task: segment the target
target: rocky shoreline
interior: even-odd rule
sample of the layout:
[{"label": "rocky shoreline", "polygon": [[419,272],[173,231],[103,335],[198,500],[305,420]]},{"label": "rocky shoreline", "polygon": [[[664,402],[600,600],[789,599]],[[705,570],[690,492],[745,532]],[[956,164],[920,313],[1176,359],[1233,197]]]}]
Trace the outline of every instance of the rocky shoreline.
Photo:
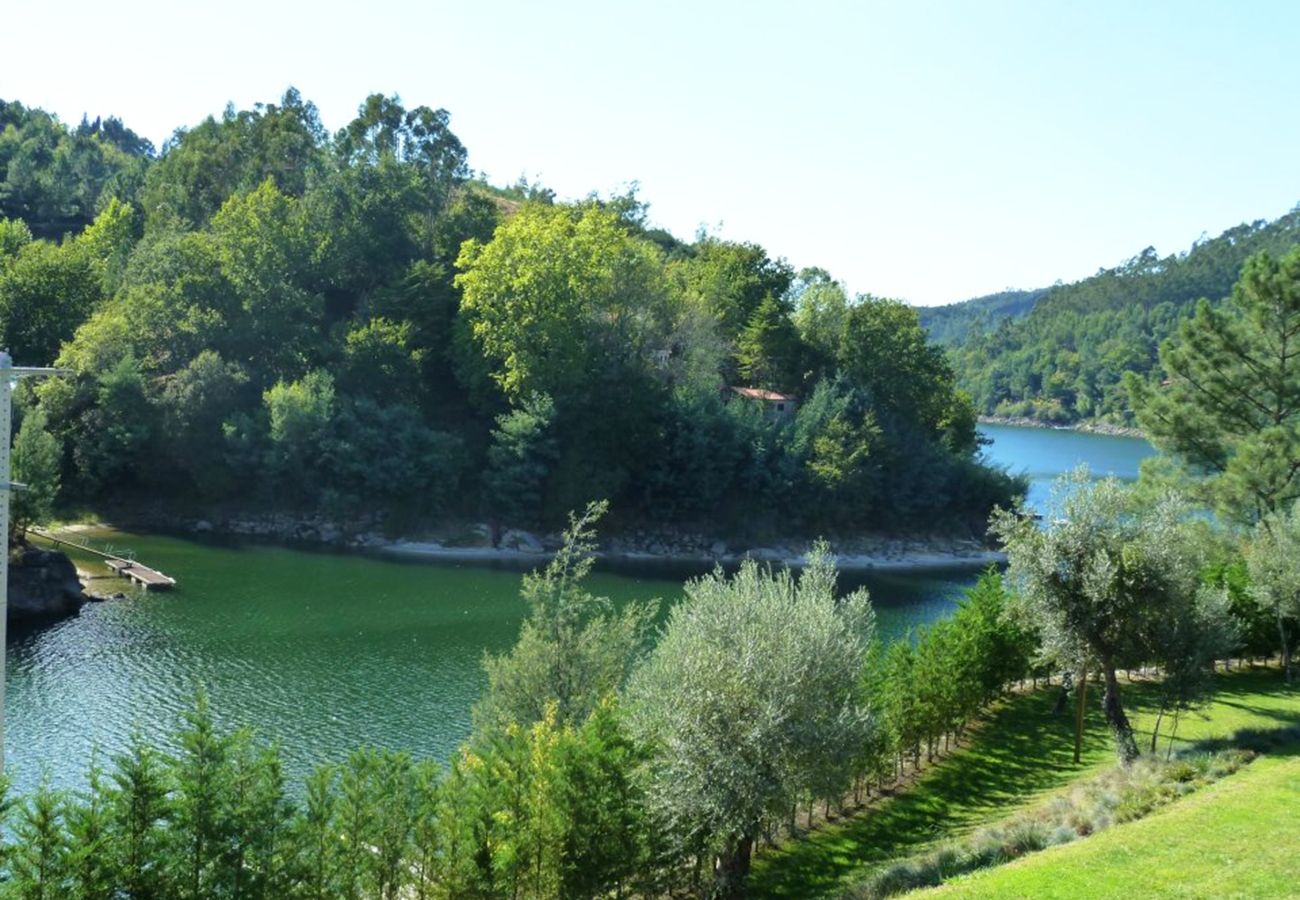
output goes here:
[{"label": "rocky shoreline", "polygon": [[[375,519],[342,523],[319,517],[273,513],[260,515],[243,514],[209,518],[154,515],[144,522],[136,518],[115,523],[122,527],[190,534],[247,538],[276,543],[360,552],[388,558],[530,568],[549,558],[560,545],[559,533],[539,534],[516,528],[503,529],[498,545],[492,546],[490,526],[483,523],[453,523],[421,533],[395,538],[386,537]],[[704,568],[717,564],[734,565],[746,559],[795,566],[804,562],[813,542],[803,539],[758,543],[722,539],[689,530],[656,528],[632,530],[603,539],[596,557],[606,562],[634,566],[656,565]],[[936,535],[863,535],[829,540],[842,572],[968,569],[1003,563],[1006,556],[972,537]]]},{"label": "rocky shoreline", "polygon": [[1088,421],[1065,425],[1051,424],[1027,417],[989,416],[982,415],[978,417],[979,424],[990,424],[1058,430],[1065,430],[1114,436],[1146,439],[1145,433],[1139,429],[1100,421]]},{"label": "rocky shoreline", "polygon": [[95,598],[86,593],[75,565],[67,555],[59,551],[42,549],[26,544],[11,561],[9,572],[7,618],[11,621],[25,621],[61,618],[75,613],[86,603]]}]

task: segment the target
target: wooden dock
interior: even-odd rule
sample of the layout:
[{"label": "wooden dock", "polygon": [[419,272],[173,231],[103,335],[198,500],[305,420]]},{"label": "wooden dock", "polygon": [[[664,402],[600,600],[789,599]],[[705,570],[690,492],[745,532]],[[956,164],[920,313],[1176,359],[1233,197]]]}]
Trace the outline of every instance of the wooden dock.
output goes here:
[{"label": "wooden dock", "polygon": [[128,578],[141,585],[148,590],[166,590],[174,587],[176,583],[175,579],[132,560],[116,558],[110,558],[105,561],[107,566],[120,576]]},{"label": "wooden dock", "polygon": [[39,528],[29,527],[29,531],[56,544],[62,544],[104,558],[106,565],[117,575],[128,579],[142,586],[147,590],[167,590],[178,584],[175,579],[140,563],[132,558],[95,548],[83,539],[71,539],[59,536]]}]

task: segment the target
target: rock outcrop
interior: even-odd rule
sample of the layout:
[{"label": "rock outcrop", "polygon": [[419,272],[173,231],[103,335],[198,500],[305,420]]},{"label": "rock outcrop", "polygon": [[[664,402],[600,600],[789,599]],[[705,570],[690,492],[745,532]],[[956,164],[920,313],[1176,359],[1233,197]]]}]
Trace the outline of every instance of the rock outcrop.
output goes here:
[{"label": "rock outcrop", "polygon": [[70,615],[78,611],[89,599],[84,590],[73,562],[63,553],[26,546],[11,558],[9,573],[8,619],[13,620],[46,619]]}]

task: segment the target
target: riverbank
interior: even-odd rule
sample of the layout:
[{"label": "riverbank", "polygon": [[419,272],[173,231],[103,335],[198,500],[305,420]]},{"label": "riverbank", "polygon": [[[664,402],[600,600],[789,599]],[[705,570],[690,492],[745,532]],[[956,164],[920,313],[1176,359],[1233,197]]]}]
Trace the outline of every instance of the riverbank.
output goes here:
[{"label": "riverbank", "polygon": [[[104,528],[255,540],[263,542],[355,552],[390,559],[531,569],[547,561],[560,546],[559,533],[538,534],[517,528],[504,529],[496,546],[491,542],[492,529],[485,523],[458,522],[403,537],[386,537],[373,519],[342,524],[316,516],[294,516],[282,513],[199,518],[154,513],[117,516],[110,522],[85,522],[63,526],[63,530],[80,531]],[[814,545],[811,539],[790,539],[761,543],[721,539],[696,532],[661,528],[637,529],[605,537],[596,554],[597,559],[612,566],[676,569],[707,569],[714,565],[735,566],[748,558],[776,565],[801,566]],[[849,573],[925,570],[967,570],[1005,562],[1005,556],[972,537],[936,535],[861,535],[828,540],[841,571]]]},{"label": "riverbank", "polygon": [[[939,546],[925,543],[883,540],[876,551],[865,552],[831,544],[840,572],[853,573],[873,571],[892,572],[923,570],[967,569],[1005,563],[1005,554],[976,546]],[[719,552],[654,552],[630,550],[599,550],[595,555],[598,560],[617,565],[706,568],[715,564],[730,567],[749,559],[797,568],[806,562],[810,547],[801,543],[795,547],[786,545]],[[552,550],[529,551],[487,547],[447,547],[436,542],[404,540],[369,549],[378,554],[392,558],[476,564],[513,564],[530,567],[550,558]]]},{"label": "riverbank", "polygon": [[1145,433],[1139,429],[1100,421],[1087,421],[1069,424],[1054,424],[1027,417],[992,416],[980,415],[978,419],[979,424],[986,424],[1068,431],[1073,431],[1119,437],[1146,439]]}]

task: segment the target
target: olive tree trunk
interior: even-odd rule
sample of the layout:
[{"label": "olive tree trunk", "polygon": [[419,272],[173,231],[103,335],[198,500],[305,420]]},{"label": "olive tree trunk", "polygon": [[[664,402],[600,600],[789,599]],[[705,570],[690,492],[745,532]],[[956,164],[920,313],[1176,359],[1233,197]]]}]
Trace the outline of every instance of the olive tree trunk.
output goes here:
[{"label": "olive tree trunk", "polygon": [[1106,719],[1115,740],[1117,754],[1121,763],[1127,765],[1137,759],[1140,754],[1131,724],[1122,706],[1119,684],[1114,666],[1108,662],[1104,666],[1105,689],[1103,702]]},{"label": "olive tree trunk", "polygon": [[1291,650],[1287,638],[1285,622],[1282,609],[1279,605],[1276,609],[1276,617],[1281,649],[1281,653],[1285,679],[1286,683],[1291,683],[1293,679],[1292,672]]},{"label": "olive tree trunk", "polygon": [[738,839],[717,857],[715,869],[715,896],[722,900],[743,900],[747,891],[747,879],[750,868],[753,844],[753,839],[747,836]]}]

